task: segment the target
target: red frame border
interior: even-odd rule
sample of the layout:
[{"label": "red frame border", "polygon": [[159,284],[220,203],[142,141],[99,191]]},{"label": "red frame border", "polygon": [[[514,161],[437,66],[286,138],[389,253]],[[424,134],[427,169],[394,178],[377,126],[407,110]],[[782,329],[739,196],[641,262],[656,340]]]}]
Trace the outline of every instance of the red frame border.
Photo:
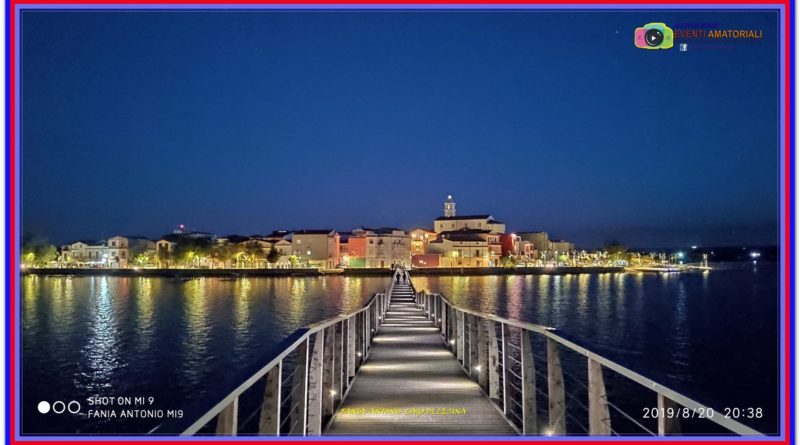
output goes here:
[{"label": "red frame border", "polygon": [[[116,443],[151,445],[173,445],[183,443],[196,443],[200,441],[129,440],[104,437],[102,441],[88,441],[29,440],[16,438],[17,413],[13,410],[16,405],[15,380],[17,341],[15,334],[16,292],[19,277],[14,262],[17,257],[18,239],[16,189],[17,99],[16,7],[27,5],[105,5],[109,4],[160,5],[180,4],[197,5],[226,4],[217,0],[130,0],[85,0],[78,2],[63,0],[6,0],[7,32],[7,175],[7,193],[8,289],[7,368],[8,374],[6,432],[9,444],[41,445],[59,443],[81,444]],[[783,440],[769,439],[740,441],[749,444],[794,444],[794,424],[792,416],[793,398],[792,374],[793,320],[793,285],[792,272],[794,261],[793,216],[794,212],[793,139],[794,128],[792,99],[793,93],[793,0],[770,0],[765,2],[741,0],[672,0],[646,3],[670,6],[705,4],[718,6],[759,4],[768,7],[782,6],[784,13],[784,97],[784,148],[784,180],[782,185],[784,193],[784,230],[781,235],[784,255],[784,372],[785,376],[784,431]],[[418,5],[434,4],[485,5],[491,2],[478,0],[442,0],[436,1],[414,0],[351,0],[344,2],[321,0],[309,2],[285,0],[272,1],[254,0],[237,0],[229,4],[246,5],[308,5],[333,6],[344,3],[352,5],[373,5],[377,4]],[[512,5],[551,5],[556,4],[575,5],[642,5],[642,0],[616,0],[612,1],[592,0],[505,0],[497,4]],[[550,440],[546,442],[573,445],[635,443],[653,444],[654,440],[598,440],[594,441]],[[444,438],[440,441],[420,440],[356,441],[363,443],[377,442],[387,445],[405,445],[410,442],[426,444],[457,443],[462,441]],[[664,444],[705,445],[716,442],[726,443],[725,439],[710,441],[681,440],[665,438],[657,441]],[[264,444],[264,440],[226,440],[223,438],[206,443]],[[505,442],[500,439],[469,441],[470,445]],[[300,442],[327,443],[332,441],[308,439]],[[298,440],[271,440],[272,443],[288,443]]]}]

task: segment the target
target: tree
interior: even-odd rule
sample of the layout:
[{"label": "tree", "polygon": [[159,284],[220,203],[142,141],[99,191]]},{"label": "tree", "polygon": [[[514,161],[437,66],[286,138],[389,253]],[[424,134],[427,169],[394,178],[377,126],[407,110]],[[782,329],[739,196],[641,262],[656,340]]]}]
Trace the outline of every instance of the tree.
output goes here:
[{"label": "tree", "polygon": [[628,247],[616,240],[613,240],[606,243],[604,249],[608,254],[612,258],[616,260],[624,257],[626,252],[628,251]]},{"label": "tree", "polygon": [[245,252],[248,258],[251,263],[251,267],[257,267],[257,262],[264,257],[264,252],[258,241],[251,241],[246,243]]},{"label": "tree", "polygon": [[221,243],[223,244],[218,244],[213,247],[210,255],[214,260],[215,262],[218,261],[222,262],[223,268],[228,267],[229,262],[234,259],[236,253],[234,248],[235,247],[228,243]]},{"label": "tree", "polygon": [[211,240],[204,238],[200,238],[180,237],[177,242],[174,251],[174,256],[179,262],[183,262],[185,266],[198,266],[204,258],[208,257],[212,250]]},{"label": "tree", "polygon": [[293,255],[289,256],[289,260],[291,265],[291,268],[296,268],[299,263],[299,257],[295,254],[291,254]]},{"label": "tree", "polygon": [[130,257],[132,258],[133,262],[136,266],[146,266],[152,264],[155,256],[153,251],[145,250],[135,254],[131,252]]},{"label": "tree", "polygon": [[151,264],[154,258],[154,254],[153,251],[149,251],[146,244],[142,243],[137,243],[129,248],[128,256],[136,266],[145,266]]},{"label": "tree", "polygon": [[516,266],[516,260],[509,254],[501,258],[501,265],[502,267],[511,268]]},{"label": "tree", "polygon": [[279,258],[280,258],[280,254],[273,244],[266,258],[268,262],[272,265],[273,265],[278,262]]},{"label": "tree", "polygon": [[58,258],[58,253],[56,247],[42,238],[37,238],[28,234],[23,236],[22,255],[22,262],[27,266],[42,266],[54,261]]},{"label": "tree", "polygon": [[160,266],[165,268],[169,268],[171,264],[175,257],[173,250],[164,248],[157,251],[157,257]]}]

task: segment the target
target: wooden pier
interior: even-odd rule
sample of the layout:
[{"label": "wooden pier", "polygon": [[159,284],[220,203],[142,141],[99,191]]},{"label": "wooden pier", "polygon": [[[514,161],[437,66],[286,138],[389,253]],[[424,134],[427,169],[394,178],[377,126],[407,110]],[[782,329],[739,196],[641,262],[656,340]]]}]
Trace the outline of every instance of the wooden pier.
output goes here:
[{"label": "wooden pier", "polygon": [[[164,424],[151,433],[165,435],[176,429],[183,434],[299,436],[393,436],[426,435],[460,436],[479,435],[681,435],[680,416],[663,416],[645,422],[639,412],[625,412],[623,401],[610,396],[621,382],[639,391],[637,398],[660,410],[686,410],[732,435],[761,436],[760,432],[716,412],[702,404],[560,336],[555,329],[459,307],[440,294],[416,293],[411,283],[392,279],[386,292],[375,294],[363,308],[295,331],[277,347],[277,353],[255,372],[250,372],[225,391],[227,395],[210,407],[197,407],[179,424]],[[576,373],[562,368],[563,353],[570,354],[570,363],[584,363]]]}]

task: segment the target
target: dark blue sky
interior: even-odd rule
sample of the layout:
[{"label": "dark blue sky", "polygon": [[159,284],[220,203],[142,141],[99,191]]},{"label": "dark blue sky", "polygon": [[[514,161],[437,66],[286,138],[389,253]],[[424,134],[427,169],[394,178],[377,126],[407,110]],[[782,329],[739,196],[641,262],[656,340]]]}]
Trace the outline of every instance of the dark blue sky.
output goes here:
[{"label": "dark blue sky", "polygon": [[[460,213],[490,213],[516,231],[541,229],[589,248],[614,238],[634,246],[776,243],[778,214],[778,80],[777,17],[774,13],[472,12],[26,12],[23,16],[23,230],[58,242],[123,234],[158,236],[178,224],[218,233],[265,233],[278,228],[352,228],[360,225],[431,226],[447,193],[455,196]],[[690,41],[688,52],[639,50],[633,46],[633,28],[653,21],[718,23],[721,28],[763,29],[764,40],[727,42],[727,48],[702,48]]]}]

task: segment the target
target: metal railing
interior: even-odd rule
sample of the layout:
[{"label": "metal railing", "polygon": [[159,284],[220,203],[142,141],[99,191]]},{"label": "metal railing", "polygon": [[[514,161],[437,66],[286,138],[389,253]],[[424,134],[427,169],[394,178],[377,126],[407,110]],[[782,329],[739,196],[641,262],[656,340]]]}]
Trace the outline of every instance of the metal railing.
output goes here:
[{"label": "metal railing", "polygon": [[[180,435],[210,434],[223,435],[251,434],[279,436],[285,435],[310,436],[319,435],[345,397],[359,368],[368,357],[373,339],[384,319],[393,285],[386,292],[374,294],[367,304],[357,311],[325,320],[297,330],[281,343],[281,351],[208,410],[182,431]],[[240,412],[240,400],[246,397],[257,400],[254,409],[246,413]],[[252,422],[257,419],[257,425]]]},{"label": "metal railing", "polygon": [[[456,306],[442,295],[420,292],[415,294],[417,304],[440,330],[443,340],[467,373],[482,389],[521,435],[564,435],[568,434],[619,435],[612,427],[612,419],[625,422],[636,431],[632,433],[658,436],[681,434],[681,420],[689,419],[713,422],[727,432],[742,435],[759,435],[763,434],[681,394],[558,335],[553,328],[501,317]],[[622,407],[624,400],[610,401],[603,375],[610,370],[609,381],[619,386],[632,382],[636,389],[651,391],[654,397],[652,407],[656,409],[649,422],[656,424],[648,427],[642,417],[629,415]],[[563,348],[586,360],[585,376],[578,377],[563,370],[560,354]],[[584,404],[573,392],[566,393],[565,376],[569,378],[570,386],[586,397]],[[544,355],[534,354],[534,344],[541,344]],[[541,390],[537,385],[537,377],[546,381]],[[537,398],[546,401],[543,408],[537,407]],[[539,412],[546,414],[547,420],[539,420]]]}]

